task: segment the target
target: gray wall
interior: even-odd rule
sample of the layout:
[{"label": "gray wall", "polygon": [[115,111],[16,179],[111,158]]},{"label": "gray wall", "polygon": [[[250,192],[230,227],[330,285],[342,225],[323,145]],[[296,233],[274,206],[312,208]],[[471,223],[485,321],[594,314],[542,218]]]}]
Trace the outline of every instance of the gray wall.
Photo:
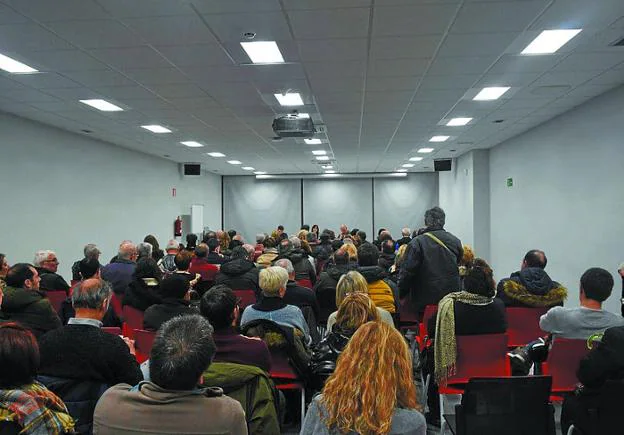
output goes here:
[{"label": "gray wall", "polygon": [[[71,279],[70,269],[72,262],[82,257],[82,248],[87,243],[97,243],[103,253],[102,259],[105,263],[115,254],[119,242],[125,239],[140,241],[149,233],[154,234],[163,247],[173,234],[173,222],[178,215],[190,213],[191,204],[204,204],[204,226],[221,227],[221,189],[219,176],[208,175],[192,178],[181,178],[177,164],[13,116],[0,114],[0,185],[2,189],[2,210],[0,214],[0,252],[7,253],[10,264],[26,261],[32,262],[36,249],[51,249],[56,251],[61,263],[59,269],[66,279]],[[172,187],[177,188],[177,197],[172,197]]]},{"label": "gray wall", "polygon": [[[357,227],[367,232],[370,240],[374,240],[378,228],[389,228],[395,237],[400,237],[400,229],[405,226],[417,228],[423,225],[423,216],[426,209],[437,204],[437,173],[410,174],[407,178],[386,179],[378,178],[334,179],[307,179],[279,180],[257,180],[253,177],[223,177],[224,187],[224,224],[226,228],[234,228],[241,232],[247,240],[252,240],[257,232],[269,232],[281,223],[289,234],[296,234],[302,222],[310,225],[317,224],[321,227],[337,230],[343,222],[351,228]],[[301,213],[301,196],[303,196],[303,217]]]},{"label": "gray wall", "polygon": [[[491,251],[494,269],[501,276],[517,270],[525,251],[534,248],[544,249],[548,257],[547,270],[553,279],[560,281],[569,288],[570,295],[566,305],[578,305],[578,279],[586,269],[593,266],[603,267],[613,273],[616,284],[614,293],[606,305],[610,310],[619,313],[620,303],[621,280],[616,271],[618,263],[624,261],[622,242],[624,238],[624,142],[624,88],[619,88],[595,99],[543,125],[490,150]],[[514,187],[506,187],[507,177],[513,177]]]}]

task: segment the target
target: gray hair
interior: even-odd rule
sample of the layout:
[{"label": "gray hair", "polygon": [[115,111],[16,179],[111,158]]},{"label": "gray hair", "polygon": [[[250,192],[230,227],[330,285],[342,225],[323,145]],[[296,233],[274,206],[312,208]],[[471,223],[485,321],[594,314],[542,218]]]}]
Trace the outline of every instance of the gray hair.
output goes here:
[{"label": "gray hair", "polygon": [[445,212],[440,207],[436,206],[425,212],[425,224],[427,228],[442,229],[445,224]]},{"label": "gray hair", "polygon": [[167,244],[166,247],[166,251],[173,250],[174,248],[177,252],[179,249],[179,243],[174,239],[170,239]]},{"label": "gray hair", "polygon": [[289,275],[293,274],[295,271],[292,263],[289,259],[283,258],[278,260],[274,263],[275,265],[284,269],[288,272]]},{"label": "gray hair", "polygon": [[90,243],[86,245],[85,246],[83,252],[84,253],[84,257],[90,259],[97,259],[101,253],[101,252],[97,247],[95,244]]},{"label": "gray hair", "polygon": [[139,258],[150,258],[152,257],[153,247],[150,243],[146,242],[142,242],[137,245],[137,250]]},{"label": "gray hair", "polygon": [[118,258],[121,259],[129,260],[131,257],[137,253],[137,248],[135,244],[130,241],[124,241],[119,247],[118,254]]},{"label": "gray hair", "polygon": [[289,237],[289,240],[292,244],[294,248],[301,248],[301,241],[298,237],[294,236],[290,236],[292,237]]},{"label": "gray hair", "polygon": [[263,243],[265,239],[265,235],[263,233],[259,233],[257,234],[256,235],[256,243]]},{"label": "gray hair", "polygon": [[249,244],[245,244],[242,246],[244,250],[245,249],[248,255],[248,257],[250,261],[254,259],[253,258],[255,253],[255,247]]},{"label": "gray hair", "polygon": [[401,230],[403,236],[408,237],[410,236],[411,232],[410,228],[406,227]]},{"label": "gray hair", "polygon": [[108,282],[100,279],[88,279],[79,283],[74,290],[71,298],[72,304],[75,309],[77,308],[98,309],[102,308],[103,304],[106,299],[110,299],[112,292],[112,288]]},{"label": "gray hair", "polygon": [[33,265],[36,267],[41,267],[42,264],[48,259],[50,255],[56,256],[56,252],[49,250],[38,250],[40,251],[36,251],[35,256],[33,261]]}]

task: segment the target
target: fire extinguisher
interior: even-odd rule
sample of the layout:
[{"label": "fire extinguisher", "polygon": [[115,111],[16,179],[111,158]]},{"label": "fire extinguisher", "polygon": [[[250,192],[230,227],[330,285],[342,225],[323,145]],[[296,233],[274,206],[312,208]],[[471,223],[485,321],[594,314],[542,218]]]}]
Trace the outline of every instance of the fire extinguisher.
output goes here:
[{"label": "fire extinguisher", "polygon": [[174,237],[181,237],[182,235],[182,221],[179,215],[176,220],[174,222]]}]

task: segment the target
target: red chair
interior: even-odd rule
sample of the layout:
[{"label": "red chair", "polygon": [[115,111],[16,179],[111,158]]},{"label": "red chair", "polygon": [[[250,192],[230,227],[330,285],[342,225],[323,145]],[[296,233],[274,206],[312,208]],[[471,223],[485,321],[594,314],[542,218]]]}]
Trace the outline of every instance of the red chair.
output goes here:
[{"label": "red chair", "polygon": [[67,298],[67,293],[63,290],[57,290],[53,291],[46,291],[46,295],[52,306],[57,313],[60,313],[62,304]]},{"label": "red chair", "polygon": [[117,335],[122,335],[122,331],[121,328],[117,327],[102,327],[101,329],[105,332],[110,334]]},{"label": "red chair", "polygon": [[143,324],[144,312],[137,309],[133,307],[127,305],[122,308],[123,327],[122,329],[123,335],[130,338],[134,338],[134,334],[135,330],[139,330],[143,328]]},{"label": "red chair", "polygon": [[433,316],[437,313],[438,307],[437,305],[427,305],[424,311],[422,320],[419,326],[419,340],[422,346],[427,345],[428,335],[427,327],[430,320]]},{"label": "red chair", "polygon": [[413,328],[417,328],[420,320],[417,313],[415,313],[410,304],[407,298],[400,301],[399,310],[399,321],[400,331],[404,332],[409,329]]},{"label": "red chair", "polygon": [[252,290],[233,290],[233,293],[241,300],[239,304],[241,314],[247,306],[252,305],[256,303],[256,293]]},{"label": "red chair", "polygon": [[139,329],[134,331],[136,358],[139,363],[146,361],[149,357],[152,348],[156,333],[155,331],[150,331]]},{"label": "red chair", "polygon": [[298,375],[289,363],[286,355],[279,351],[269,348],[271,355],[271,369],[269,375],[274,382],[278,390],[286,391],[287,390],[301,390],[301,425],[303,424],[305,413],[305,386],[303,380]]},{"label": "red chair", "polygon": [[200,274],[202,281],[214,282],[216,276],[219,271],[219,265],[211,264],[200,261],[196,258],[193,258],[190,265],[189,272],[193,275]]},{"label": "red chair", "polygon": [[123,315],[122,311],[122,307],[123,297],[120,296],[114,293],[113,293],[111,297],[110,304],[112,307],[115,314],[118,318],[122,319]]},{"label": "red chair", "polygon": [[515,348],[519,346],[523,346],[546,334],[539,328],[539,318],[549,310],[546,308],[535,308],[507,307],[506,312],[508,325],[507,334],[509,337],[509,348]]},{"label": "red chair", "polygon": [[555,338],[548,354],[547,361],[542,365],[543,374],[552,376],[552,394],[559,395],[574,391],[576,384],[579,382],[577,378],[576,373],[582,359],[586,356],[589,351],[586,340],[580,340],[559,338]]},{"label": "red chair", "polygon": [[309,288],[307,289],[312,289],[313,287],[312,281],[309,279],[299,279],[301,280],[296,280],[296,282],[299,286]]}]

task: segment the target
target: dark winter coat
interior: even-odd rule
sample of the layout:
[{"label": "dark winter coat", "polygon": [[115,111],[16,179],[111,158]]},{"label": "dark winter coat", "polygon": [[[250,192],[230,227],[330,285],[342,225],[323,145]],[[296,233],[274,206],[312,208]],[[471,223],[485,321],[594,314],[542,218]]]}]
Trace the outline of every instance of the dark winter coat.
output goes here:
[{"label": "dark winter coat", "polygon": [[580,363],[577,374],[578,380],[587,387],[596,389],[602,387],[607,380],[620,380],[624,379],[624,326],[607,329],[604,334],[600,343],[583,358]]},{"label": "dark winter coat", "polygon": [[125,295],[128,285],[131,281],[136,267],[136,263],[129,260],[118,259],[110,263],[101,269],[101,275],[102,279],[108,282],[112,285],[114,293],[118,295]]},{"label": "dark winter coat", "polygon": [[497,292],[497,297],[501,299],[505,304],[505,306],[516,307],[544,307],[549,308],[555,306],[562,306],[567,296],[567,290],[557,282],[553,281],[543,269],[531,267],[514,273],[508,278],[501,280],[498,285]]},{"label": "dark winter coat", "polygon": [[332,330],[312,351],[312,355],[310,363],[310,369],[312,377],[313,387],[316,391],[321,391],[326,381],[333,373],[336,367],[337,360],[348,343],[354,331],[345,331],[335,325]]},{"label": "dark winter coat", "polygon": [[129,284],[124,298],[122,302],[123,307],[127,305],[141,311],[144,311],[152,305],[161,303],[162,299],[158,291],[159,289],[159,285],[158,281],[152,278],[146,278],[144,279],[135,279]]},{"label": "dark winter coat", "polygon": [[389,269],[394,263],[396,255],[394,253],[390,254],[389,254],[382,252],[379,256],[378,265],[387,272]]},{"label": "dark winter coat", "polygon": [[51,330],[59,328],[62,326],[61,320],[47,298],[44,292],[7,286],[3,290],[4,295],[1,308],[0,316],[1,322],[16,322],[28,329],[32,331],[34,335],[38,337]]},{"label": "dark winter coat", "polygon": [[325,323],[330,314],[337,311],[336,302],[336,288],[338,281],[342,275],[348,272],[352,267],[345,265],[333,265],[320,274],[319,280],[314,287],[315,294],[320,307],[320,313],[319,322]]},{"label": "dark winter coat", "polygon": [[199,314],[196,308],[190,306],[190,304],[187,300],[168,298],[163,300],[161,304],[155,304],[146,309],[144,313],[143,325],[143,329],[157,331],[163,323],[175,317],[184,315]]},{"label": "dark winter coat", "polygon": [[297,281],[306,279],[311,281],[313,285],[316,283],[316,272],[314,267],[309,260],[306,252],[299,249],[294,249],[278,256],[273,262],[283,258],[289,259],[293,265],[295,272],[295,279]]},{"label": "dark winter coat", "polygon": [[260,295],[261,291],[259,285],[259,271],[252,262],[245,259],[239,258],[230,261],[222,265],[215,279],[215,284],[224,284],[234,290],[254,290],[256,295]]},{"label": "dark winter coat", "polygon": [[41,280],[40,283],[40,290],[45,291],[57,291],[62,290],[68,292],[70,286],[61,275],[40,267],[36,267]]}]

